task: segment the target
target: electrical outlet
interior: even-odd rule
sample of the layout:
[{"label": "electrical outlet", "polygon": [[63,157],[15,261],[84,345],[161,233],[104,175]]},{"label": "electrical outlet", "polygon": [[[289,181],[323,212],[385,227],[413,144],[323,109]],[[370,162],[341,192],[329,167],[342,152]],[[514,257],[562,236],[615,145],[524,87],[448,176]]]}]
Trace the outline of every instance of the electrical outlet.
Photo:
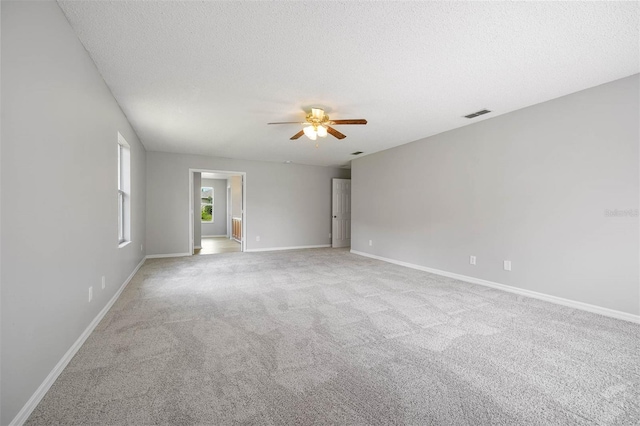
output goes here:
[{"label": "electrical outlet", "polygon": [[143,244],[141,244],[140,249],[141,253],[143,250]]},{"label": "electrical outlet", "polygon": [[369,240],[369,246],[372,246],[373,245],[373,241],[371,240]]},{"label": "electrical outlet", "polygon": [[93,293],[93,289],[91,285],[89,288],[89,292],[88,301],[90,302],[92,301]]},{"label": "electrical outlet", "polygon": [[470,264],[472,265],[476,265],[476,256],[470,256]]},{"label": "electrical outlet", "polygon": [[260,236],[256,236],[256,241],[259,242],[260,240]]},{"label": "electrical outlet", "polygon": [[505,260],[504,263],[504,270],[507,271],[511,271],[511,261],[507,260]]},{"label": "electrical outlet", "polygon": [[102,276],[101,285],[102,289],[104,290],[106,286],[106,277],[104,276]]}]

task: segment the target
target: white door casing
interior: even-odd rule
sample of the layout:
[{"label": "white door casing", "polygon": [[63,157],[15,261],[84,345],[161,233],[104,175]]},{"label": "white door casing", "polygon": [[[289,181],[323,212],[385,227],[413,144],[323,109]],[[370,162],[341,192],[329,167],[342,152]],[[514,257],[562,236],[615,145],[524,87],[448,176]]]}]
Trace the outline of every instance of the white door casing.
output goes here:
[{"label": "white door casing", "polygon": [[[232,237],[231,227],[232,225],[232,207],[231,203],[232,203],[231,187],[227,185],[227,193],[226,197],[227,203],[227,213],[226,211],[227,218],[226,216],[227,224],[227,238],[231,239]],[[226,181],[229,182],[229,180]]]},{"label": "white door casing", "polygon": [[332,247],[349,247],[351,238],[351,180],[334,178],[332,181]]},{"label": "white door casing", "polygon": [[[241,176],[241,196],[242,208],[241,212],[242,218],[242,235],[246,235],[247,221],[246,196],[247,192],[246,187],[246,172],[228,171],[205,169],[191,169],[190,167],[189,172],[189,223],[189,252],[193,254],[194,244],[194,181],[193,176],[194,172],[202,172],[222,174],[233,176]],[[247,251],[247,239],[242,237],[241,246],[241,251]]]}]

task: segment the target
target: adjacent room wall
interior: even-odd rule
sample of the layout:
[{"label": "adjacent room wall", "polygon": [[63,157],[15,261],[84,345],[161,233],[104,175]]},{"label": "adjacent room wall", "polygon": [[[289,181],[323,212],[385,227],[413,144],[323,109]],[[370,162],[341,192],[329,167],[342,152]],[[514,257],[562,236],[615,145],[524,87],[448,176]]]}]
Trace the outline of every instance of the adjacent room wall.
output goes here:
[{"label": "adjacent room wall", "polygon": [[202,236],[225,236],[227,232],[226,213],[227,215],[227,203],[226,199],[227,193],[227,179],[202,179],[202,187],[212,187],[214,192],[213,223],[202,223]]},{"label": "adjacent room wall", "polygon": [[[141,248],[145,231],[145,151],[88,55],[55,2],[1,1],[1,90],[2,126],[1,189],[2,199],[1,224],[2,282],[1,297],[2,357],[1,374],[1,425],[9,424],[69,349],[117,291],[145,256]],[[117,222],[117,153],[118,131],[124,136],[131,148],[132,243],[123,248],[118,248]],[[88,286],[93,286],[94,299],[88,303]],[[106,290],[100,289],[103,274],[106,278]]]},{"label": "adjacent room wall", "polygon": [[[352,250],[486,280],[634,314],[640,314],[639,299],[639,76],[626,78],[355,160],[352,164]],[[503,271],[503,260],[512,260],[512,272]],[[469,255],[477,255],[477,267],[469,264]]]},{"label": "adjacent room wall", "polygon": [[233,176],[230,178],[231,184],[232,212],[232,217],[242,217],[242,176]]},{"label": "adjacent room wall", "polygon": [[[189,235],[188,213],[189,169],[196,169],[247,172],[246,190],[247,249],[308,246],[330,244],[331,220],[331,179],[335,177],[349,177],[349,170],[334,168],[267,162],[237,160],[222,158],[155,152],[147,152],[147,248],[149,254],[188,253]],[[260,242],[255,240],[260,235]]]}]

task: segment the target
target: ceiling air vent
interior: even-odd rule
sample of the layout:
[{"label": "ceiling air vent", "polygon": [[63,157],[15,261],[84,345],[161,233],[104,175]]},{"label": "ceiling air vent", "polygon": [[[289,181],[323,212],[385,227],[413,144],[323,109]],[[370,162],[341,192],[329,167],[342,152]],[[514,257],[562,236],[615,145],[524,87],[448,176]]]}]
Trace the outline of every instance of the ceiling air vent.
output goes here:
[{"label": "ceiling air vent", "polygon": [[358,151],[351,153],[351,155],[359,155],[363,153],[362,151]]},{"label": "ceiling air vent", "polygon": [[484,109],[464,116],[466,118],[470,119],[486,114],[492,112],[489,110]]}]

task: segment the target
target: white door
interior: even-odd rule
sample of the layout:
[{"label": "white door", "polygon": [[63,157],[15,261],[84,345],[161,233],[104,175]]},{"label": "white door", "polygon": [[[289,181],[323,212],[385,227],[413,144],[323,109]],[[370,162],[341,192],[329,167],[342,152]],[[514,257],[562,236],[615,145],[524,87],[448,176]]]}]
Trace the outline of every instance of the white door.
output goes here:
[{"label": "white door", "polygon": [[350,179],[340,179],[334,178],[332,181],[332,247],[350,247],[351,221],[351,183]]}]

